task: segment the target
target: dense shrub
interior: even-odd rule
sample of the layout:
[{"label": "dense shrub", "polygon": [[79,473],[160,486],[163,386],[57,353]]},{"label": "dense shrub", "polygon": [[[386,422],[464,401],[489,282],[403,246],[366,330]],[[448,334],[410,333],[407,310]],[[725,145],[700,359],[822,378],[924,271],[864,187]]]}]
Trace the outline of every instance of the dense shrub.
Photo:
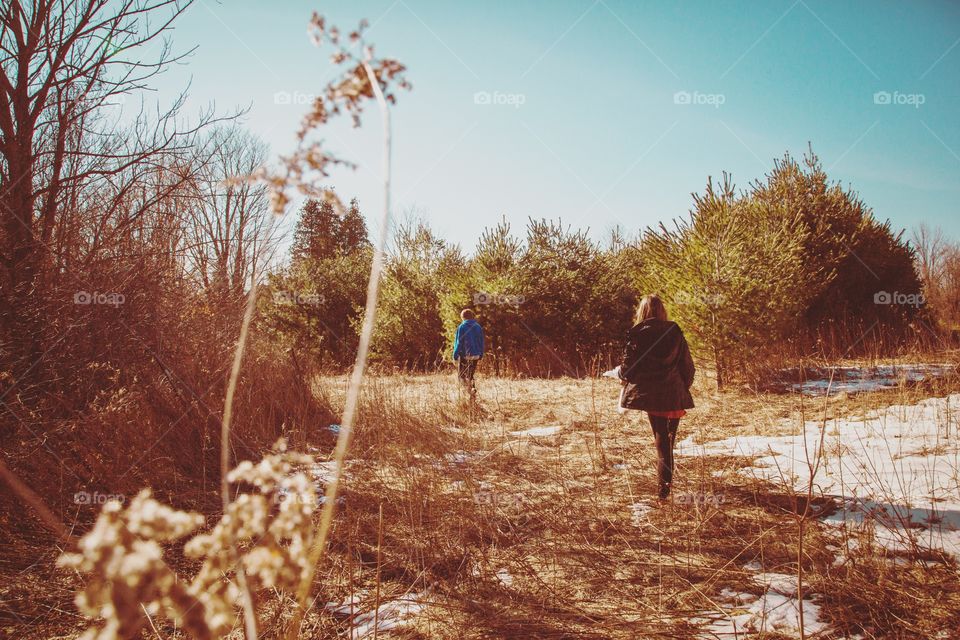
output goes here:
[{"label": "dense shrub", "polygon": [[366,227],[357,202],[353,201],[341,217],[329,201],[308,200],[302,209],[296,227],[290,265],[272,274],[268,281],[267,289],[260,298],[261,328],[271,336],[282,351],[288,352],[293,360],[303,366],[342,367],[352,363],[358,342],[355,326],[364,304],[372,254]]},{"label": "dense shrub", "polygon": [[667,301],[671,314],[686,330],[693,349],[714,362],[719,386],[735,371],[743,371],[761,362],[765,354],[794,334],[798,324],[798,315],[805,310],[811,292],[802,285],[805,266],[802,257],[802,246],[806,232],[797,218],[782,210],[771,216],[771,210],[750,199],[736,197],[730,178],[726,176],[718,189],[709,180],[704,195],[694,195],[695,206],[688,219],[676,222],[673,229],[647,230],[642,245],[648,269],[640,274],[640,287],[646,292],[660,292]]}]

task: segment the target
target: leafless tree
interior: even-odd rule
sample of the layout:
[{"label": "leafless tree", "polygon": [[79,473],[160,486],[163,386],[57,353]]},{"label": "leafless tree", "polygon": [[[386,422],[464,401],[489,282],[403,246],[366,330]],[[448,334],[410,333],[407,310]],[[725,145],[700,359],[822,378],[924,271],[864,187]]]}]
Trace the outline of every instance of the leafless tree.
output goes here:
[{"label": "leafless tree", "polygon": [[211,132],[205,143],[209,148],[209,159],[196,172],[191,184],[193,196],[188,207],[185,237],[185,255],[189,272],[208,294],[223,300],[241,301],[246,289],[262,272],[265,265],[271,258],[276,247],[275,218],[270,209],[265,185],[245,179],[264,165],[267,159],[267,147],[263,142],[238,127],[219,127]]},{"label": "leafless tree", "polygon": [[166,109],[127,108],[156,75],[184,56],[173,54],[165,34],[193,0],[11,0],[0,7],[0,265],[0,337],[14,370],[30,367],[43,350],[44,297],[57,279],[76,278],[79,268],[122,244],[122,239],[133,237],[146,216],[157,214],[157,205],[192,178],[187,168],[197,165],[197,135],[215,118],[207,112],[188,126],[179,115],[183,94]]},{"label": "leafless tree", "polygon": [[924,222],[914,228],[912,242],[916,251],[916,257],[919,274],[925,287],[935,284],[943,274],[948,247],[943,237],[942,230],[938,228],[932,228]]}]

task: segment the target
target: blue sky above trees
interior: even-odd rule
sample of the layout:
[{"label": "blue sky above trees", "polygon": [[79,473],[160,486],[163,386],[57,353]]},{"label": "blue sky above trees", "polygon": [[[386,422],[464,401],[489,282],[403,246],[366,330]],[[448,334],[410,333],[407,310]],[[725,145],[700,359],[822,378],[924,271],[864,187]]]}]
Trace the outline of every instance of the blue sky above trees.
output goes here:
[{"label": "blue sky above trees", "polygon": [[[319,91],[335,72],[326,51],[314,48],[305,34],[310,13],[315,9],[346,30],[365,17],[379,52],[407,64],[414,91],[400,94],[395,112],[395,213],[415,209],[443,236],[471,250],[482,229],[505,217],[520,229],[528,216],[558,218],[602,238],[616,224],[630,231],[685,214],[709,176],[729,170],[740,188],[764,174],[786,150],[800,157],[810,141],[831,177],[856,188],[878,216],[906,229],[924,220],[954,235],[960,182],[960,5],[948,2],[823,2],[812,0],[724,3],[681,3],[590,0],[473,3],[409,0],[346,2],[199,0],[180,21],[172,37],[176,50],[200,46],[187,63],[166,74],[156,85],[161,102],[190,82],[188,113],[214,102],[220,111],[250,106],[245,124],[269,143],[275,155],[290,149],[309,94]],[[369,113],[370,126],[353,131],[345,119],[323,132],[329,149],[360,164],[358,171],[338,170],[331,180],[345,201],[356,195],[367,212],[379,203],[379,129],[376,113]]]}]

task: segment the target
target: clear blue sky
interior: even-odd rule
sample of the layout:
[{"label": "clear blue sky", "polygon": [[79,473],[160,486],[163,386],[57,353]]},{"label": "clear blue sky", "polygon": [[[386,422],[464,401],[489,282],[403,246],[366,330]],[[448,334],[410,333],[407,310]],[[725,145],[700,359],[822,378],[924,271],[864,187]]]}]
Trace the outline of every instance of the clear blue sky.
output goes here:
[{"label": "clear blue sky", "polygon": [[[440,0],[351,0],[329,1],[197,0],[172,34],[175,50],[199,45],[195,54],[156,83],[162,101],[191,81],[189,112],[213,102],[221,110],[250,106],[245,124],[269,143],[274,154],[289,150],[305,104],[276,105],[275,92],[318,93],[334,73],[327,50],[315,49],[306,36],[307,19],[315,9],[346,30],[365,17],[373,24],[368,35],[380,53],[406,63],[414,91],[400,94],[394,113],[395,214],[415,208],[440,234],[470,250],[481,230],[505,216],[520,232],[528,216],[558,218],[602,238],[617,223],[629,232],[683,215],[708,176],[730,171],[739,187],[762,175],[785,150],[800,156],[810,141],[832,177],[858,190],[877,216],[905,229],[925,221],[960,237],[960,2],[842,2],[811,0],[763,0],[752,2],[645,2],[622,0],[503,0],[479,2]],[[347,121],[324,132],[330,149],[362,165],[358,171],[336,171],[331,182],[345,200],[356,195],[369,216],[379,207],[380,133],[376,110],[369,111],[364,129],[352,130]],[[477,104],[479,91],[505,104]],[[875,93],[888,92],[889,104],[876,104]]]}]

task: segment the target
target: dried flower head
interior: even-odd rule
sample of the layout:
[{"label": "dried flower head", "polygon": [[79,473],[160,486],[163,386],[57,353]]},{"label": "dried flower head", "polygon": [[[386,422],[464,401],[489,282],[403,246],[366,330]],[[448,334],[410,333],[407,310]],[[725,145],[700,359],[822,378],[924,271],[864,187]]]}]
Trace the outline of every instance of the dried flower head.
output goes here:
[{"label": "dried flower head", "polygon": [[[155,501],[149,489],[143,490],[125,510],[117,500],[106,503],[93,529],[79,541],[77,552],[64,554],[58,563],[89,576],[77,599],[77,606],[85,616],[100,621],[82,636],[88,640],[103,640],[136,637],[153,616],[163,616],[175,621],[193,638],[217,638],[228,632],[236,623],[240,590],[236,582],[236,561],[242,563],[250,589],[294,590],[304,574],[313,531],[312,519],[317,503],[316,490],[307,470],[313,461],[312,457],[287,451],[282,439],[260,463],[242,461],[227,477],[240,493],[210,532],[194,536],[184,545],[185,554],[203,560],[200,571],[188,584],[164,561],[162,544],[174,542],[196,531],[204,522],[203,515],[179,511]],[[235,560],[230,549],[241,549]]]},{"label": "dried flower head", "polygon": [[365,42],[364,35],[370,24],[364,19],[345,39],[337,27],[328,25],[324,17],[314,12],[308,30],[308,35],[316,46],[331,45],[334,49],[330,59],[332,64],[344,67],[342,74],[327,85],[319,96],[314,99],[308,113],[304,116],[297,134],[298,146],[291,155],[281,158],[281,169],[279,173],[262,172],[256,177],[268,185],[271,192],[270,200],[274,213],[283,214],[291,199],[287,192],[294,190],[309,196],[330,190],[314,185],[318,181],[329,176],[329,168],[336,165],[355,166],[324,150],[319,142],[310,142],[310,135],[334,117],[345,112],[352,118],[354,126],[359,126],[365,102],[375,98],[371,77],[375,79],[386,100],[392,104],[397,101],[392,87],[409,90],[413,87],[404,77],[405,66],[393,59],[375,57],[373,46]]}]

